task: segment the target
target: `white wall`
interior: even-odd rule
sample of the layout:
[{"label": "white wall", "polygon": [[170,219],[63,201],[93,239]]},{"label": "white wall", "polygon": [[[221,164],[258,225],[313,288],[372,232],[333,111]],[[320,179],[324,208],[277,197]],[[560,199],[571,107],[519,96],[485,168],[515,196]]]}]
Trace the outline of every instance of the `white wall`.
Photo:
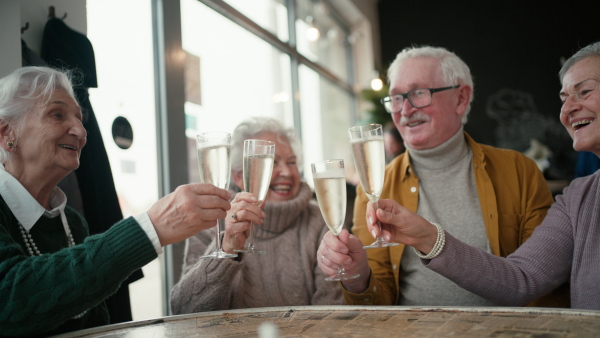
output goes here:
[{"label": "white wall", "polygon": [[6,76],[13,70],[21,65],[21,52],[19,36],[20,28],[19,24],[20,10],[19,0],[0,0],[0,77]]},{"label": "white wall", "polygon": [[[0,0],[0,77],[8,74],[14,70],[22,66],[21,61],[21,38],[25,41],[29,48],[39,55],[41,48],[44,27],[47,21],[50,5],[55,7],[56,17],[62,18],[66,12],[67,16],[64,21],[71,28],[84,34],[86,33],[87,22],[86,17],[86,0]],[[20,28],[25,26],[29,22],[29,27],[21,36]]]}]

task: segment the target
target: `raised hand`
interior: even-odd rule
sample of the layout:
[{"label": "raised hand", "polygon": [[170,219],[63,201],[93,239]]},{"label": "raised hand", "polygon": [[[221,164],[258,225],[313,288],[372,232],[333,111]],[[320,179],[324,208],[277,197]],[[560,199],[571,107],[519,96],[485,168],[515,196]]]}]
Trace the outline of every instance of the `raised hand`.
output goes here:
[{"label": "raised hand", "polygon": [[353,275],[359,273],[360,277],[353,279],[342,281],[344,285],[349,291],[359,293],[365,290],[367,287],[370,275],[366,250],[363,248],[363,244],[356,236],[352,235],[345,229],[336,237],[330,230],[326,233],[321,242],[317,252],[318,264],[324,274],[329,276],[337,273],[337,267],[343,264],[346,273]]},{"label": "raised hand", "polygon": [[176,243],[194,235],[198,232],[214,226],[217,220],[226,216],[226,211],[230,209],[230,205],[229,201],[230,195],[228,191],[223,189],[218,188],[211,184],[202,184],[188,184],[177,187],[174,192],[165,196],[154,204],[148,211],[148,216],[153,224],[159,239],[161,246]]},{"label": "raised hand", "polygon": [[242,249],[249,234],[251,221],[255,224],[262,224],[266,215],[260,206],[256,205],[258,201],[254,194],[246,192],[239,192],[231,202],[232,208],[228,211],[225,223],[225,232],[222,245],[223,250],[228,253],[234,253],[233,249]]},{"label": "raised hand", "polygon": [[437,237],[437,228],[424,218],[412,212],[393,200],[387,199],[380,199],[378,202],[379,209],[375,210],[373,203],[368,202],[366,215],[368,228],[372,235],[376,237],[380,235],[376,220],[378,219],[381,224],[381,233],[386,240],[400,243],[411,246],[424,253],[429,253],[435,244]]}]

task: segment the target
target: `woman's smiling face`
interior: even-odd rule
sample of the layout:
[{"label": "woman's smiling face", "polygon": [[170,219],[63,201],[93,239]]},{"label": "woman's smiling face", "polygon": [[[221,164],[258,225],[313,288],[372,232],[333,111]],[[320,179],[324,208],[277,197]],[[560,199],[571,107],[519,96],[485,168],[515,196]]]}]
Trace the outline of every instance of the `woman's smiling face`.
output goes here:
[{"label": "woman's smiling face", "polygon": [[563,103],[561,110],[560,118],[561,122],[565,127],[573,139],[573,148],[577,151],[588,151],[600,156],[600,126],[597,118],[600,113],[600,57],[595,56],[586,58],[576,63],[568,70],[563,78],[563,86],[560,93],[560,96]]},{"label": "woman's smiling face", "polygon": [[29,168],[43,168],[49,176],[54,170],[65,174],[78,168],[81,150],[86,143],[87,134],[82,124],[82,116],[80,107],[71,95],[61,89],[56,89],[46,105],[29,113],[25,119],[24,124],[16,143],[16,149],[10,160],[11,164]]}]

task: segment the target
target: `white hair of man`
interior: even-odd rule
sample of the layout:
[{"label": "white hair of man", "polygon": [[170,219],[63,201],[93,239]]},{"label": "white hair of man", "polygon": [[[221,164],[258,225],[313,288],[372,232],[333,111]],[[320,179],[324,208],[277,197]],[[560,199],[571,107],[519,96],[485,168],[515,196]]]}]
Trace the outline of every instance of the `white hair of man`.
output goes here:
[{"label": "white hair of man", "polygon": [[474,86],[470,70],[466,63],[455,54],[441,47],[424,46],[418,47],[408,47],[402,50],[388,68],[388,79],[392,78],[398,70],[402,63],[409,58],[424,57],[434,58],[440,60],[440,67],[442,74],[442,78],[446,86],[451,86],[456,85],[459,81],[464,85],[469,85],[472,89],[469,104],[461,121],[463,125],[467,123],[469,113],[471,109],[471,104],[474,98]]},{"label": "white hair of man", "polygon": [[293,128],[285,128],[277,119],[266,117],[253,117],[244,121],[237,126],[234,131],[232,137],[231,160],[232,158],[232,171],[239,173],[243,171],[243,149],[245,140],[255,138],[260,134],[267,133],[271,133],[276,135],[279,141],[289,144],[296,157],[297,167],[302,169],[302,153],[301,142],[296,136]]},{"label": "white hair of man", "polygon": [[[69,71],[60,71],[46,67],[37,67],[31,66],[17,69],[7,76],[0,80],[0,119],[9,124],[16,134],[15,146],[18,144],[18,138],[23,126],[25,118],[28,114],[44,107],[51,98],[56,89],[62,89],[69,93],[72,97],[75,97],[72,87],[71,74]],[[0,146],[0,163],[6,163],[10,157],[10,153]]]}]

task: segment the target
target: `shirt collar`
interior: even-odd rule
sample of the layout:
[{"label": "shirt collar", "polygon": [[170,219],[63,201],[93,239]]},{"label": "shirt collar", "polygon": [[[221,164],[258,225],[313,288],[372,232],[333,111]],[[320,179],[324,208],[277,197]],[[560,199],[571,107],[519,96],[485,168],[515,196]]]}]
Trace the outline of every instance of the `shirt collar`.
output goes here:
[{"label": "shirt collar", "polygon": [[34,224],[43,216],[53,218],[60,215],[64,226],[66,226],[66,219],[64,212],[67,200],[65,194],[56,186],[51,193],[50,200],[50,204],[51,210],[47,210],[38,203],[35,199],[22,185],[19,181],[6,171],[3,164],[0,164],[0,193],[7,205],[18,221],[26,230],[30,231]]}]

